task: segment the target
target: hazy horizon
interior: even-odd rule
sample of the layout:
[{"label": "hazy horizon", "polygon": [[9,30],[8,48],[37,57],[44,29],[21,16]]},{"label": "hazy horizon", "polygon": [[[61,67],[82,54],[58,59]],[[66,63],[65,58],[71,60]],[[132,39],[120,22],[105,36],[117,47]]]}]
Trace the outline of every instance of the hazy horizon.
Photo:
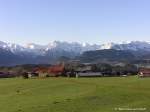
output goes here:
[{"label": "hazy horizon", "polygon": [[149,13],[150,7],[150,0],[41,0],[0,0],[0,17],[1,15],[0,22],[0,41],[2,41],[20,44],[33,43],[40,44],[44,45],[48,43],[56,40],[57,41],[78,42],[82,43],[99,44],[113,42],[115,43],[127,41],[150,41],[150,31],[149,33],[150,25],[150,17]]}]

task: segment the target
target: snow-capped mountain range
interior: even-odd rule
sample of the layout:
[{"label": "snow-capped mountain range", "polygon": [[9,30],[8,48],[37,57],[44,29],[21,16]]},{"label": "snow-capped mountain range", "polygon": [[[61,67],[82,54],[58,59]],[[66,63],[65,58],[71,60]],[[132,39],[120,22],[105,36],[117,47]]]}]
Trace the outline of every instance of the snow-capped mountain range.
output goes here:
[{"label": "snow-capped mountain range", "polygon": [[150,50],[150,43],[148,42],[135,41],[129,42],[124,42],[119,44],[117,43],[110,43],[98,45],[99,44],[93,44],[93,45],[86,43],[80,44],[82,43],[72,42],[73,43],[56,41],[50,43],[46,45],[40,45],[32,43],[28,44],[24,46],[18,45],[19,44],[8,43],[0,41],[0,65],[8,65],[27,64],[40,64],[54,63],[63,57],[67,58],[73,58],[73,60],[76,56],[78,57],[82,56],[83,53],[87,51],[93,51],[98,50],[111,49],[123,51],[134,51],[133,53],[136,55],[143,54],[148,56],[145,56],[149,58]]},{"label": "snow-capped mountain range", "polygon": [[80,54],[86,51],[97,50],[108,49],[125,50],[131,50],[135,51],[139,50],[150,51],[150,42],[138,41],[124,42],[117,44],[119,43],[109,43],[100,45],[96,44],[92,45],[87,43],[80,44],[82,43],[72,42],[73,43],[65,42],[55,41],[50,43],[46,45],[40,45],[32,43],[26,44],[28,45],[22,46],[17,44],[11,43],[7,43],[0,41],[0,48],[3,49],[10,51],[13,53],[21,53],[19,52],[33,53],[35,55],[45,55],[47,52],[51,51],[55,51],[59,50],[60,51],[73,52],[77,54]]}]

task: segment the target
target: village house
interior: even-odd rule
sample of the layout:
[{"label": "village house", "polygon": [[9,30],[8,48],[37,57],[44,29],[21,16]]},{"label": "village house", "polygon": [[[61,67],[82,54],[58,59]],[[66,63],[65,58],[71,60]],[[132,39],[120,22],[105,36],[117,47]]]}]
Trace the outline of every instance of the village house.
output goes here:
[{"label": "village house", "polygon": [[63,75],[61,74],[64,73],[65,69],[64,65],[63,64],[61,65],[54,65],[50,67],[49,66],[47,73],[48,71],[49,76],[55,76],[55,77]]},{"label": "village house", "polygon": [[138,75],[141,77],[150,77],[150,68],[142,68],[141,70],[140,68]]},{"label": "village house", "polygon": [[81,72],[76,74],[76,78],[81,77],[98,77],[103,76],[101,72],[85,72],[83,73]]},{"label": "village house", "polygon": [[54,77],[61,76],[64,71],[65,67],[64,69],[64,65],[53,65],[49,67],[39,67],[34,70],[34,72],[38,74],[39,77]]},{"label": "village house", "polygon": [[48,71],[48,67],[39,67],[35,69],[34,72],[38,74],[38,77],[42,78],[43,77],[47,77],[48,76],[48,72],[46,71]]},{"label": "village house", "polygon": [[78,67],[77,66],[76,73],[76,78],[81,77],[95,77],[102,76],[102,73],[100,72],[92,72],[92,65],[90,64],[83,64],[82,66]]}]

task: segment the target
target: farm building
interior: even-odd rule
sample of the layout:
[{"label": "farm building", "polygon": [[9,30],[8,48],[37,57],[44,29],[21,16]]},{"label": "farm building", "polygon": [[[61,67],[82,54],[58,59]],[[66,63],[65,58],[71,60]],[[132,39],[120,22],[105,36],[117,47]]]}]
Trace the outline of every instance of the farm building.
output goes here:
[{"label": "farm building", "polygon": [[140,77],[150,77],[150,68],[142,68],[144,69],[140,69],[138,74],[139,74]]},{"label": "farm building", "polygon": [[23,75],[24,78],[28,78],[37,77],[39,76],[39,74],[34,72],[24,72]]},{"label": "farm building", "polygon": [[6,78],[15,77],[15,75],[11,73],[7,72],[9,73],[0,72],[0,78]]},{"label": "farm building", "polygon": [[51,77],[56,76],[54,77],[59,76],[64,72],[64,65],[52,65],[54,66],[46,67],[40,67],[36,68],[37,69],[33,71],[36,71],[34,72],[39,74],[39,77]]},{"label": "farm building", "polygon": [[62,75],[62,72],[63,74],[65,70],[64,65],[55,65],[48,68],[48,74],[51,76],[58,76]]},{"label": "farm building", "polygon": [[103,76],[101,72],[84,72],[82,73],[76,73],[76,78],[81,77],[98,77]]},{"label": "farm building", "polygon": [[42,77],[40,78],[48,76],[48,71],[47,73],[48,69],[47,67],[39,67],[35,69],[34,72],[38,74],[38,77]]},{"label": "farm building", "polygon": [[76,77],[95,77],[102,76],[102,73],[100,72],[92,72],[92,66],[90,65],[85,65],[81,67],[78,67],[76,70]]},{"label": "farm building", "polygon": [[78,72],[83,72],[81,73],[85,72],[89,72],[92,71],[92,66],[88,65],[82,65],[84,66],[77,67],[75,71]]}]

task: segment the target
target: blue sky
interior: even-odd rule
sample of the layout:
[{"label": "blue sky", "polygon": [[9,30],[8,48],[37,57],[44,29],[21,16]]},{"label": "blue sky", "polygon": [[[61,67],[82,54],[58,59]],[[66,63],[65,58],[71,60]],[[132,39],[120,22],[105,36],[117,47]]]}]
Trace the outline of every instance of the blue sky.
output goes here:
[{"label": "blue sky", "polygon": [[71,41],[94,43],[102,43],[111,42],[130,41],[135,40],[146,41],[150,41],[150,0],[0,0],[0,40],[3,41],[23,44],[31,42],[42,44],[46,44],[50,42],[55,40],[66,41],[73,42]]}]

